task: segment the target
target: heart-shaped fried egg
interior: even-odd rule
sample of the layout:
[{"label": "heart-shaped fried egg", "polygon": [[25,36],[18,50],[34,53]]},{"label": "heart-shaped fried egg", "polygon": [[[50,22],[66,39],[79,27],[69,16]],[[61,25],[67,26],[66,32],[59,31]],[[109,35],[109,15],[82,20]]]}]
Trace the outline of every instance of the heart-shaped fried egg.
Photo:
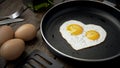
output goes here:
[{"label": "heart-shaped fried egg", "polygon": [[78,50],[94,46],[103,42],[105,39],[107,35],[106,31],[100,26],[92,24],[87,24],[87,25],[82,23],[82,22],[75,20],[71,20],[64,22],[60,27],[60,32],[63,38],[70,44],[73,49]]}]

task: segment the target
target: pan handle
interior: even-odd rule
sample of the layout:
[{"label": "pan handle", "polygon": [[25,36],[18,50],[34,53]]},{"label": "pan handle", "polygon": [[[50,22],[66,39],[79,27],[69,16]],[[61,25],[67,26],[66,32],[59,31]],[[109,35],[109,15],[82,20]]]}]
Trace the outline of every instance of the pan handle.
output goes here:
[{"label": "pan handle", "polygon": [[120,0],[87,0],[90,1],[98,1],[108,5],[116,8],[120,10]]},{"label": "pan handle", "polygon": [[116,8],[120,9],[120,0],[116,0]]},{"label": "pan handle", "polygon": [[[110,2],[114,0],[109,1],[111,0],[86,0],[87,1],[96,1],[101,2],[108,5],[116,8],[120,10],[120,0],[115,0],[114,2]],[[62,0],[65,1],[83,1],[81,0]],[[82,0],[84,1],[86,1],[84,0]]]},{"label": "pan handle", "polygon": [[102,1],[102,3],[103,3],[116,8],[120,10],[120,0],[116,0],[113,2],[112,2],[108,0],[99,0],[97,1]]},{"label": "pan handle", "polygon": [[115,7],[116,5],[116,4],[107,0],[103,0],[102,3],[107,4],[107,5]]}]

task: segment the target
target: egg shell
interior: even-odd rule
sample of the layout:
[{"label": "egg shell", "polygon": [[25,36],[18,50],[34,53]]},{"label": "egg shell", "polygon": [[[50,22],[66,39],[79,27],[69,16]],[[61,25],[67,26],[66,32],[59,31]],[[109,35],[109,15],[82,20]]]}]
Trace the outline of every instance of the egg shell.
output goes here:
[{"label": "egg shell", "polygon": [[14,33],[13,29],[9,26],[5,25],[6,26],[2,26],[0,29],[0,46],[6,41],[13,38],[14,37]]},{"label": "egg shell", "polygon": [[14,60],[18,58],[23,52],[25,48],[25,44],[23,40],[19,39],[13,39],[9,40],[2,45],[0,49],[0,52],[1,56],[7,60]]},{"label": "egg shell", "polygon": [[37,30],[35,26],[31,24],[25,24],[21,26],[16,30],[15,35],[15,37],[18,38],[25,40],[23,41],[28,41],[33,39],[36,35],[37,34]]}]

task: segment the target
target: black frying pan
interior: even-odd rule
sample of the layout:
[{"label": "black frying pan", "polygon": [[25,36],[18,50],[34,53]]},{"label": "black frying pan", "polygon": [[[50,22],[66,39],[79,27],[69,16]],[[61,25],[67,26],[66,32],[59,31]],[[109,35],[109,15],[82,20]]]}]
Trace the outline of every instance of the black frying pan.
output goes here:
[{"label": "black frying pan", "polygon": [[[119,56],[120,54],[120,11],[116,8],[112,6],[108,5],[104,3],[92,1],[67,1],[69,2],[64,2],[57,5],[53,7],[46,13],[41,22],[40,28],[41,26],[41,31],[43,38],[50,48],[53,51],[62,56],[70,58],[75,60],[82,61],[103,61],[111,59]],[[81,21],[86,24],[94,24],[102,26],[106,31],[107,32],[107,36],[106,40],[102,43],[96,46],[80,50],[77,51],[72,48],[67,42],[65,39],[63,39],[59,31],[60,26],[66,21],[71,20],[71,19]]]}]

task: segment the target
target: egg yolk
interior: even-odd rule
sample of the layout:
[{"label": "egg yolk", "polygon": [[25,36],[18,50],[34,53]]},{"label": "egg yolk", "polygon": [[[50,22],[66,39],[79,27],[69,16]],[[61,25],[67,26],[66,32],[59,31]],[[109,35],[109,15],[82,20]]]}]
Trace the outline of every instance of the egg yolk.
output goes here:
[{"label": "egg yolk", "polygon": [[67,25],[67,29],[71,34],[72,35],[78,35],[82,33],[83,31],[83,29],[80,25],[76,24],[72,24],[68,26]]},{"label": "egg yolk", "polygon": [[97,31],[93,30],[90,30],[86,32],[86,37],[91,40],[95,40],[99,39],[100,35]]}]

